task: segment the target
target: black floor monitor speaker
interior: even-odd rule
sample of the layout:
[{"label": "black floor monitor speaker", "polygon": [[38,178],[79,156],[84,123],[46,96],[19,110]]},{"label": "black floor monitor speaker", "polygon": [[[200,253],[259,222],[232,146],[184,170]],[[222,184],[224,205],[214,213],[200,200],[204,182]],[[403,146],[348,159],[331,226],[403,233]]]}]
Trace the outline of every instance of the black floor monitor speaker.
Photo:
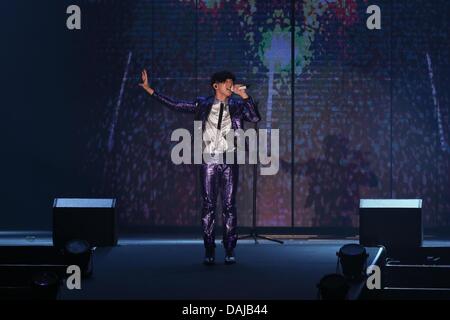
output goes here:
[{"label": "black floor monitor speaker", "polygon": [[78,239],[88,241],[91,246],[113,246],[117,244],[117,227],[115,207],[116,199],[90,199],[68,198],[58,198],[54,200],[53,209],[53,244],[58,247],[63,247],[67,241]]},{"label": "black floor monitor speaker", "polygon": [[422,246],[423,235],[422,216],[422,199],[361,199],[359,213],[360,223],[359,230],[360,244],[364,246],[374,246],[381,245],[385,246],[387,250],[410,249],[418,248]]}]

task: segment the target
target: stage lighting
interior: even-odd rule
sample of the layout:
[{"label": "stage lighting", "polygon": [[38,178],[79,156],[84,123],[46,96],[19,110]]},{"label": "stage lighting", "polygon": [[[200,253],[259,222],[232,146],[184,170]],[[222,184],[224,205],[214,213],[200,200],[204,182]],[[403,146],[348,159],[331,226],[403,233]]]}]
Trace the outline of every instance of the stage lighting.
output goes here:
[{"label": "stage lighting", "polygon": [[33,275],[31,284],[32,296],[34,299],[43,300],[55,300],[57,296],[59,287],[59,278],[55,273],[51,272],[40,272]]},{"label": "stage lighting", "polygon": [[93,266],[92,249],[88,241],[82,240],[70,240],[65,244],[64,251],[65,260],[68,265],[75,265],[79,266],[83,276],[88,277],[92,275],[93,270]]},{"label": "stage lighting", "polygon": [[365,276],[365,272],[367,267],[367,261],[368,255],[365,248],[358,244],[346,244],[340,248],[339,252],[335,253],[338,257],[338,261],[337,266],[339,270],[339,264],[342,270],[343,275],[351,279],[360,279]]},{"label": "stage lighting", "polygon": [[345,300],[349,289],[349,286],[346,279],[343,275],[335,273],[336,274],[330,274],[326,275],[322,278],[317,286],[319,290],[319,299],[324,300]]}]

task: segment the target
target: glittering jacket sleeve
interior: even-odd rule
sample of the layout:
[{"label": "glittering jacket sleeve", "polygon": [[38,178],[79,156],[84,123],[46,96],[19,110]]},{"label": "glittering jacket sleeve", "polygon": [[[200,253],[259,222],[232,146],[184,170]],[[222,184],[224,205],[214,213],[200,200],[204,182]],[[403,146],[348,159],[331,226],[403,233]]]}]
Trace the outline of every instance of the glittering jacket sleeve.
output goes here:
[{"label": "glittering jacket sleeve", "polygon": [[243,116],[246,121],[253,122],[255,123],[260,121],[261,117],[259,113],[257,103],[255,103],[253,99],[249,96],[247,99],[243,99]]},{"label": "glittering jacket sleeve", "polygon": [[195,113],[199,102],[199,98],[193,101],[188,101],[178,100],[164,95],[160,93],[155,90],[153,94],[151,96],[156,100],[173,110],[181,112],[191,113]]}]

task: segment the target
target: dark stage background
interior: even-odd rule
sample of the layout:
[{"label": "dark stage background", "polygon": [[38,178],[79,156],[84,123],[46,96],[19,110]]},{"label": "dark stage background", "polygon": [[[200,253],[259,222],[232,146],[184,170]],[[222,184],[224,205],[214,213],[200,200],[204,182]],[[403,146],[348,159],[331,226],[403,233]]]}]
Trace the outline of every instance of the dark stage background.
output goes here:
[{"label": "dark stage background", "polygon": [[[358,199],[363,198],[422,198],[425,227],[445,227],[450,225],[449,136],[450,24],[447,20],[450,2],[445,0],[419,1],[415,0],[309,0],[299,1],[179,0],[151,1],[137,0],[31,1],[2,1],[0,6],[2,38],[2,138],[2,215],[0,229],[51,229],[51,201],[55,197],[117,197],[121,228],[164,226],[199,226],[200,204],[197,168],[191,165],[173,165],[170,159],[172,130],[182,127],[193,130],[192,116],[172,112],[154,101],[138,86],[141,70],[147,67],[152,85],[165,94],[184,99],[210,94],[209,77],[215,71],[228,68],[237,75],[238,81],[252,84],[249,93],[258,101],[263,120],[259,127],[280,128],[280,154],[284,164],[276,176],[259,176],[257,202],[258,226],[336,227],[356,227],[358,223]],[[252,167],[241,168],[238,204],[239,225],[251,225]],[[82,11],[82,30],[66,30],[66,6],[78,4]],[[381,7],[382,30],[368,30],[366,9],[372,3]]]}]

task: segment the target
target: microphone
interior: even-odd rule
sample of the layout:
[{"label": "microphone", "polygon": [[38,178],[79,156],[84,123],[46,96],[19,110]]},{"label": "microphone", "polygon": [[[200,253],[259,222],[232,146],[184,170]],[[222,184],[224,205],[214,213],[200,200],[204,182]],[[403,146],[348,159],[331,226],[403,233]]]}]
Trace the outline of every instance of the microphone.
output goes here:
[{"label": "microphone", "polygon": [[[238,90],[247,89],[252,85],[249,84],[243,84],[239,86],[238,89]],[[234,93],[235,92],[231,89],[229,89],[230,91]]]}]

